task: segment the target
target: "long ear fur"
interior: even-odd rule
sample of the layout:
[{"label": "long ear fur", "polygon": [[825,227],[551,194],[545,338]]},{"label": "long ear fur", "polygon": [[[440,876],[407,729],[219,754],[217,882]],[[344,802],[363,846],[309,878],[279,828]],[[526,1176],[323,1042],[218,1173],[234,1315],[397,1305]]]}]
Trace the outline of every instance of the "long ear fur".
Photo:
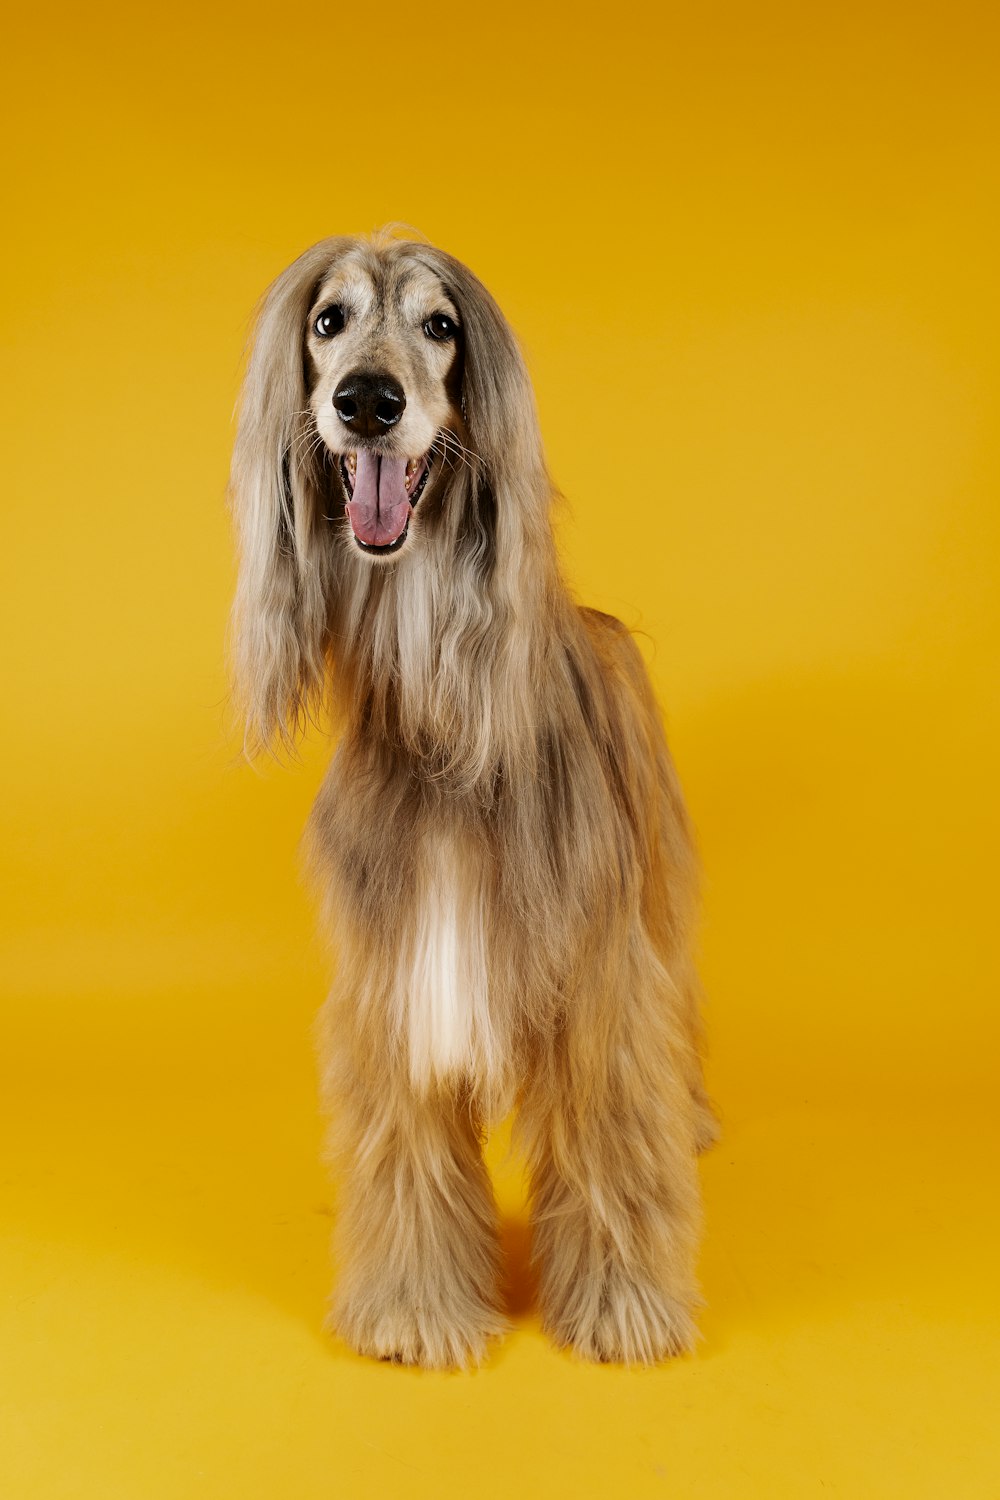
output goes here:
[{"label": "long ear fur", "polygon": [[246,747],[253,754],[278,738],[288,746],[321,706],[325,690],[327,637],[329,628],[331,547],[322,545],[325,527],[321,459],[311,443],[304,366],[304,323],[316,288],[351,242],[333,237],[314,245],[295,261],[266,291],[256,318],[252,349],[240,399],[238,428],[231,473],[230,496],[238,534],[240,561],[233,620],[234,675],[246,722]]},{"label": "long ear fur", "polygon": [[[525,532],[524,540],[534,543],[549,535],[549,503],[553,492],[546,470],[530,380],[517,341],[499,306],[482,282],[458,260],[430,245],[406,245],[412,257],[433,269],[458,304],[463,326],[462,398],[467,444],[482,460],[490,487],[497,490],[513,480],[519,493],[513,517]],[[515,535],[501,540],[517,542]]]},{"label": "long ear fur", "polygon": [[[530,760],[537,725],[532,685],[539,663],[547,656],[555,611],[561,598],[550,516],[554,489],[546,468],[531,382],[515,336],[491,293],[466,266],[438,248],[414,243],[406,251],[434,271],[456,301],[463,327],[462,399],[465,446],[477,459],[465,476],[471,492],[467,502],[473,515],[491,514],[493,553],[488,586],[491,615],[490,644],[495,656],[489,675],[491,705],[485,701],[477,712],[466,706],[465,719],[490,731],[494,752],[512,772],[520,760]],[[479,767],[486,768],[486,756],[479,756]]]}]

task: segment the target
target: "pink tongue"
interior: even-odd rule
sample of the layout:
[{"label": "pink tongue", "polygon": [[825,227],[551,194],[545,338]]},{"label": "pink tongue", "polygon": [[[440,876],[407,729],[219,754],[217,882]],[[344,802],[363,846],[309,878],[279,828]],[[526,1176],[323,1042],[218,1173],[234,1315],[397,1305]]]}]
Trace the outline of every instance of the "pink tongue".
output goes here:
[{"label": "pink tongue", "polygon": [[353,496],[346,508],[355,536],[366,545],[385,546],[397,540],[405,528],[411,509],[405,486],[406,459],[387,459],[362,449],[357,452]]}]

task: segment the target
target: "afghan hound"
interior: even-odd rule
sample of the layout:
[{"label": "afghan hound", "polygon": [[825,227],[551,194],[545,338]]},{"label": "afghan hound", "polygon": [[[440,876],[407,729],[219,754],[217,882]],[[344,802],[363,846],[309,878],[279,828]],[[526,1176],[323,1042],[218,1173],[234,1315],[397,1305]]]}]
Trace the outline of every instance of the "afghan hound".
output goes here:
[{"label": "afghan hound", "polygon": [[553,1340],[593,1360],[649,1363],[692,1346],[700,1204],[695,1157],[716,1129],[702,1082],[698,985],[691,951],[697,880],[691,829],[640,653],[621,622],[572,602],[558,572],[550,520],[552,495],[526,365],[496,301],[464,264],[430,245],[383,234],[327,239],[308,249],[270,286],[259,309],[241,401],[230,491],[241,553],[232,636],[249,752],[293,740],[307,721],[332,715],[338,743],[309,821],[307,844],[337,962],[333,988],[319,1021],[322,1073],[340,1165],[331,1325],[357,1352],[432,1368],[476,1363],[503,1326],[497,1212],[481,1151],[485,1129],[513,1109],[530,1170],[533,1245],[544,1325]]}]

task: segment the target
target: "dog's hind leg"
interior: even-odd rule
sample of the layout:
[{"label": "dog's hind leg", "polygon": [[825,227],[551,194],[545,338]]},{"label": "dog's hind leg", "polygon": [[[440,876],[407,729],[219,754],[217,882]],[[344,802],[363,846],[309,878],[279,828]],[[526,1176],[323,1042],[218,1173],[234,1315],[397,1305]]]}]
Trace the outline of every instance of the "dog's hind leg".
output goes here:
[{"label": "dog's hind leg", "polygon": [[366,1088],[364,1079],[355,1076],[338,1098],[339,1133],[343,1153],[335,1241],[339,1272],[329,1325],[360,1353],[403,1363],[442,1368],[479,1362],[489,1337],[504,1330],[498,1295],[499,1253],[495,1206],[476,1127],[467,1103],[454,1096],[416,1097],[403,1079],[384,1080],[381,1090]]},{"label": "dog's hind leg", "polygon": [[544,1324],[554,1339],[590,1359],[645,1364],[690,1348],[696,1335],[692,1312],[698,1304],[694,1265],[700,1222],[700,1200],[696,1166],[697,1118],[689,1080],[684,1040],[675,1035],[654,977],[628,961],[619,967],[619,979],[629,982],[620,992],[580,994],[560,1033],[543,1049],[537,1070],[522,1104],[521,1129],[532,1167],[532,1213]]}]

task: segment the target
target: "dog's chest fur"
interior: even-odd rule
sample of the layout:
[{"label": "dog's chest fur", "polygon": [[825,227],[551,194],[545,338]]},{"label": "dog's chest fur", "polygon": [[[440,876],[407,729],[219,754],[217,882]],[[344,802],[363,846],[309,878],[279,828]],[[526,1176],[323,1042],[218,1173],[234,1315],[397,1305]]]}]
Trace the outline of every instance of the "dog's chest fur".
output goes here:
[{"label": "dog's chest fur", "polygon": [[426,835],[408,939],[402,946],[396,978],[397,1017],[408,1054],[411,1080],[417,1091],[426,1092],[436,1084],[465,1078],[484,1092],[493,1092],[503,1065],[499,1040],[491,1017],[487,957],[488,941],[482,867],[472,850],[444,832]]}]

